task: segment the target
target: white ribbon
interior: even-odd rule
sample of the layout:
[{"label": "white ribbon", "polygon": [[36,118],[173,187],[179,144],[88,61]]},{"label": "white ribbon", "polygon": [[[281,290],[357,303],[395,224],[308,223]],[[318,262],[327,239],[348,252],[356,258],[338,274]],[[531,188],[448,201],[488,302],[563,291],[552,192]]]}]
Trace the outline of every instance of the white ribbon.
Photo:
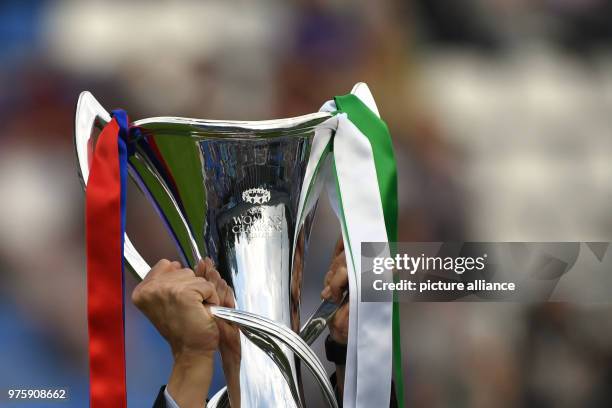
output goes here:
[{"label": "white ribbon", "polygon": [[[306,215],[312,210],[320,194],[325,186],[332,206],[341,224],[349,278],[349,329],[343,403],[345,408],[361,408],[388,407],[390,402],[392,371],[392,298],[390,294],[387,302],[371,303],[361,302],[361,242],[388,242],[373,153],[369,141],[344,113],[339,113],[319,126],[315,133],[302,190],[307,192],[300,197],[297,232]],[[373,113],[379,114],[367,84],[356,84],[352,91]],[[332,112],[337,110],[334,101],[327,101],[320,110]],[[383,281],[392,282],[391,272],[379,276]]]}]

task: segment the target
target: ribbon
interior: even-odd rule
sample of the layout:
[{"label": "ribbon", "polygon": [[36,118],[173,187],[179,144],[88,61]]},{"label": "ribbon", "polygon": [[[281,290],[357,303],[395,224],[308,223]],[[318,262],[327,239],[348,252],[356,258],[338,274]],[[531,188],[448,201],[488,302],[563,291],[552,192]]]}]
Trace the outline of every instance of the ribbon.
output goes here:
[{"label": "ribbon", "polygon": [[[358,129],[357,134],[348,126],[349,139],[357,137],[366,138],[372,153],[366,150],[365,155],[365,161],[373,160],[376,173],[377,183],[376,189],[380,196],[387,238],[385,242],[392,243],[398,242],[398,209],[397,170],[391,137],[386,124],[379,116],[370,109],[355,95],[350,94],[334,98],[338,112],[346,113],[346,119]],[[392,306],[391,334],[392,344],[392,361],[398,405],[404,407],[403,377],[401,353],[399,307],[396,297],[394,296]],[[365,322],[365,326],[361,330],[369,330],[370,323],[367,318],[360,321],[360,325]],[[360,386],[357,397],[361,394],[366,394],[371,391]],[[370,346],[367,342],[358,348],[366,353]],[[377,313],[376,304],[370,304],[368,308],[370,312]],[[359,371],[369,373],[370,367],[362,366]],[[388,333],[389,321],[384,321],[384,330]],[[359,272],[361,262],[360,258],[354,258],[354,263],[359,264]],[[367,384],[378,386],[375,380]],[[377,241],[373,237],[369,237],[369,241]],[[375,347],[376,339],[372,339],[373,345]],[[345,207],[345,212],[351,209]],[[372,190],[369,194],[376,194]],[[394,246],[390,245],[391,252]],[[375,330],[372,326],[371,331]]]},{"label": "ribbon", "polygon": [[127,176],[127,150],[125,141],[128,133],[128,120],[125,111],[113,111],[113,119],[104,128],[100,134],[93,155],[86,193],[86,242],[87,264],[87,296],[89,347],[90,385],[90,407],[95,408],[123,408],[127,406],[126,391],[124,324],[123,249],[124,245],[126,188]]},{"label": "ribbon", "polygon": [[[325,188],[341,225],[349,275],[349,334],[344,389],[343,406],[349,408],[389,407],[393,368],[398,405],[403,408],[403,384],[399,335],[399,310],[394,298],[390,297],[386,303],[361,303],[361,242],[395,242],[397,238],[397,174],[391,139],[386,124],[356,95],[350,94],[336,97],[324,104],[321,110],[334,113],[333,117],[319,126],[315,133],[302,190],[307,192],[301,197],[298,212],[298,223],[302,223]],[[390,282],[394,279],[390,273],[380,277]]]}]

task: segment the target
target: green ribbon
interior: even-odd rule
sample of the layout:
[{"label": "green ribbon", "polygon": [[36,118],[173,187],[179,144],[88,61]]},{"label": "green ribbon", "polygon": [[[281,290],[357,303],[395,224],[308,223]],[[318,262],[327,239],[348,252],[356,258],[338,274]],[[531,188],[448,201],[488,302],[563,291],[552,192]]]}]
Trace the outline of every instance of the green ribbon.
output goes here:
[{"label": "green ribbon", "polygon": [[[388,241],[393,245],[390,249],[394,252],[394,244],[398,238],[398,204],[397,181],[397,169],[391,137],[386,124],[356,96],[352,94],[334,97],[337,110],[347,114],[348,118],[368,140],[372,149],[374,160]],[[395,292],[393,302],[392,325],[393,360],[396,396],[400,408],[404,408],[404,387],[402,367],[400,326],[399,306]]]}]

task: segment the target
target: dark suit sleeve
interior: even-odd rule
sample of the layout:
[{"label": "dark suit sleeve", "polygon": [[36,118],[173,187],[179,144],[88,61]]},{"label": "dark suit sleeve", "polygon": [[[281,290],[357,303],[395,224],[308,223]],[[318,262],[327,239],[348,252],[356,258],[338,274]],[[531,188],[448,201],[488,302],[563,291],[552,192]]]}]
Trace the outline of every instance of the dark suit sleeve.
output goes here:
[{"label": "dark suit sleeve", "polygon": [[[164,393],[166,387],[165,385],[160,388],[157,397],[152,408],[167,408],[166,399]],[[208,398],[207,401],[205,402],[208,402]]]},{"label": "dark suit sleeve", "polygon": [[159,391],[156,399],[154,403],[153,408],[167,408],[165,396],[164,397],[165,386],[162,386]]}]

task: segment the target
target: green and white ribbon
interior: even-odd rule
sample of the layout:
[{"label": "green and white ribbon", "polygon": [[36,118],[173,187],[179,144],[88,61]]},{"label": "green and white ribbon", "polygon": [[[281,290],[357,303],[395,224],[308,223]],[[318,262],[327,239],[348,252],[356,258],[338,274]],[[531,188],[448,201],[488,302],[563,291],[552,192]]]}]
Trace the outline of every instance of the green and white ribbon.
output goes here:
[{"label": "green and white ribbon", "polygon": [[[319,126],[315,133],[306,172],[298,213],[298,227],[313,208],[322,191],[326,189],[332,206],[341,224],[349,277],[349,333],[343,404],[347,408],[389,407],[393,367],[398,401],[403,407],[401,360],[399,348],[399,320],[397,306],[390,294],[387,302],[370,303],[361,301],[361,242],[395,242],[397,238],[397,172],[391,139],[386,125],[380,118],[373,98],[366,84],[360,83],[355,86],[351,94],[336,97],[322,106],[321,111],[333,112],[334,116]],[[379,276],[382,280],[391,282],[394,278],[390,272]]]}]

